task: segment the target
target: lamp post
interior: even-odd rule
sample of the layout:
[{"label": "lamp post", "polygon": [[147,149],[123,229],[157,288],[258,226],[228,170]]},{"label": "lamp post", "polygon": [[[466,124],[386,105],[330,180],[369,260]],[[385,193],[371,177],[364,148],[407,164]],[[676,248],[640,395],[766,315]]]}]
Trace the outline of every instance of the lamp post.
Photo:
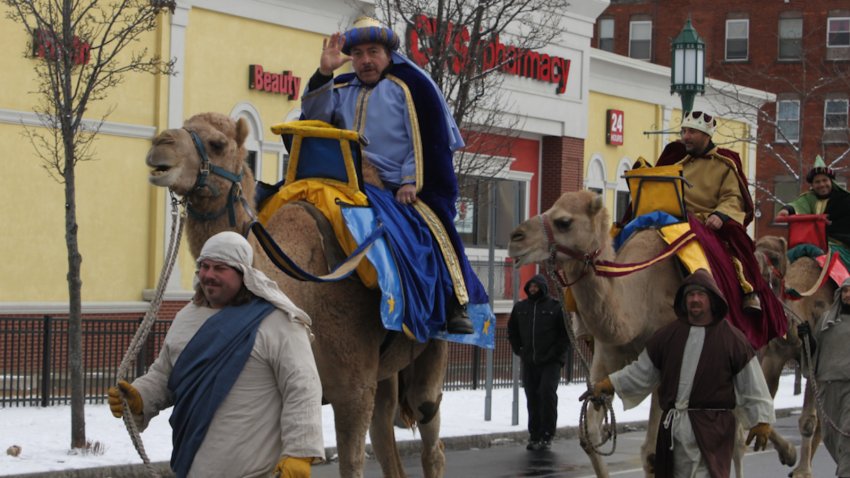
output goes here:
[{"label": "lamp post", "polygon": [[681,32],[672,42],[671,93],[678,93],[681,98],[683,116],[693,108],[694,99],[697,93],[704,94],[705,85],[704,67],[705,49],[705,43],[699,36],[688,18]]}]

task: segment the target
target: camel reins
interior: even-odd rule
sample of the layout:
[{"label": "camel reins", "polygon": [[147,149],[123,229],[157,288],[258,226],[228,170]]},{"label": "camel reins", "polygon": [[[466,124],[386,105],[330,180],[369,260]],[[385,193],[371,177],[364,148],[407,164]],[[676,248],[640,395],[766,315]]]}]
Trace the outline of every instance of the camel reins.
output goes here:
[{"label": "camel reins", "polygon": [[221,167],[211,163],[201,138],[196,132],[184,127],[191,137],[196,150],[201,160],[196,182],[187,194],[186,198],[200,190],[206,188],[216,197],[220,196],[220,191],[214,184],[207,182],[211,173],[229,180],[232,184],[225,205],[217,211],[205,213],[193,209],[191,201],[186,199],[186,211],[192,218],[201,221],[211,221],[227,213],[230,227],[236,227],[236,217],[235,204],[239,202],[251,218],[248,230],[243,231],[243,236],[253,232],[269,258],[276,267],[291,277],[300,281],[323,282],[333,282],[347,279],[353,272],[377,240],[384,236],[386,229],[381,222],[347,258],[333,268],[328,274],[317,276],[309,273],[302,268],[284,252],[280,248],[272,236],[256,218],[255,214],[242,193],[241,183],[245,167],[243,162],[243,173],[235,174]]},{"label": "camel reins", "polygon": [[226,204],[219,211],[209,212],[201,212],[194,209],[191,201],[187,201],[186,209],[189,215],[196,219],[206,221],[215,219],[227,213],[230,227],[236,227],[235,203],[239,201],[253,219],[253,212],[242,194],[241,183],[244,173],[244,162],[241,171],[238,175],[210,162],[206,149],[200,137],[196,132],[184,127],[183,129],[189,133],[200,159],[201,163],[196,181],[190,191],[186,196],[187,198],[201,189],[208,189],[214,197],[218,197],[222,194],[217,187],[208,181],[210,174],[219,176],[231,182],[231,187],[228,193]]},{"label": "camel reins", "polygon": [[557,264],[556,258],[558,253],[562,253],[575,260],[580,261],[583,265],[583,270],[577,279],[569,283],[558,273],[556,275],[561,286],[566,288],[579,282],[591,269],[597,275],[603,277],[617,277],[627,275],[645,269],[674,255],[681,249],[696,238],[696,234],[691,230],[672,241],[661,251],[655,256],[645,261],[634,263],[618,263],[599,259],[601,248],[586,252],[577,251],[567,246],[559,244],[555,241],[553,228],[551,219],[544,214],[539,215],[546,239],[549,256],[546,261],[546,266],[557,272],[561,272]]},{"label": "camel reins", "polygon": [[[563,245],[559,244],[555,241],[552,223],[551,219],[544,214],[539,215],[547,242],[547,247],[549,254],[547,261],[547,267],[553,271],[555,277],[562,287],[566,288],[575,284],[579,281],[587,274],[590,269],[596,270],[595,266],[595,262],[600,253],[599,247],[594,251],[583,253]],[[558,273],[560,270],[557,266],[556,257],[559,252],[564,254],[575,260],[581,261],[584,265],[582,272],[576,280],[568,283],[566,279],[562,274]]]}]

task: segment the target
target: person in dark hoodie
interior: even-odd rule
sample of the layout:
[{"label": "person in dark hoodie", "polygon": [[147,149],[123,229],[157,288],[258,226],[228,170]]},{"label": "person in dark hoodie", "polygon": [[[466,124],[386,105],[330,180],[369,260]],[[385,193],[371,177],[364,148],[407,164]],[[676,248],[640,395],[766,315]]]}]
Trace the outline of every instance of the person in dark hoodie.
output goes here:
[{"label": "person in dark hoodie", "polygon": [[560,379],[561,369],[564,365],[569,351],[569,339],[560,302],[548,296],[548,287],[544,276],[536,275],[526,283],[524,288],[527,298],[514,305],[508,324],[509,339],[513,352],[522,359],[522,381],[526,397],[528,414],[528,427],[530,438],[527,449],[534,451],[548,449],[555,432],[557,420],[557,390]]},{"label": "person in dark hoodie", "polygon": [[677,320],[659,329],[649,340],[637,361],[595,383],[592,389],[581,396],[580,400],[616,392],[623,401],[625,409],[633,408],[657,388],[662,417],[655,450],[654,471],[656,478],[691,476],[729,477],[735,441],[729,438],[735,436],[737,423],[733,409],[737,408],[742,425],[751,429],[746,440],[747,446],[755,439],[755,450],[764,449],[775,417],[772,400],[755,352],[743,334],[725,319],[729,306],[709,272],[700,268],[685,280],[675,296],[674,304]]}]

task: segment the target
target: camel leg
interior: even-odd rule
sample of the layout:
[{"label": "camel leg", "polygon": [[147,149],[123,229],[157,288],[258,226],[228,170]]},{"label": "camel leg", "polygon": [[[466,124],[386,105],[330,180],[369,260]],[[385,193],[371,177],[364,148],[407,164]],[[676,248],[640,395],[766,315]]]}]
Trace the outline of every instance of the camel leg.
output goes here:
[{"label": "camel leg", "polygon": [[443,478],[445,470],[445,462],[444,445],[439,436],[440,422],[439,410],[435,417],[426,424],[422,424],[419,428],[422,440],[422,447],[421,462],[423,469],[425,478]]},{"label": "camel leg", "polygon": [[332,400],[331,402],[334,412],[338,455],[339,459],[339,477],[344,478],[362,478],[365,454],[365,438],[374,407],[376,386],[365,380],[360,383],[360,390],[352,386],[346,395],[346,399]]},{"label": "camel leg", "polygon": [[736,478],[744,478],[743,469],[743,458],[746,452],[744,429],[739,420],[736,427],[735,444],[733,450],[732,458],[733,462],[733,470],[734,468]]},{"label": "camel leg", "polygon": [[810,381],[807,381],[804,397],[803,407],[798,423],[799,430],[801,435],[800,460],[796,468],[791,472],[791,477],[796,478],[812,478],[811,462],[814,454],[820,442],[820,424],[817,415],[816,406]]},{"label": "camel leg", "polygon": [[375,406],[369,431],[374,454],[381,466],[384,477],[393,478],[401,478],[406,476],[396,444],[393,423],[398,404],[398,375],[394,374],[389,378],[378,383],[375,401]]},{"label": "camel leg", "polygon": [[[606,478],[609,476],[607,468],[607,464],[603,461],[602,457],[592,449],[591,444],[596,445],[602,443],[603,439],[602,421],[604,417],[605,409],[601,407],[598,409],[589,402],[586,416],[587,432],[587,437],[580,435],[580,445],[587,454],[598,478]],[[605,429],[604,434],[605,438],[609,437],[610,432]]]},{"label": "camel leg", "polygon": [[[794,357],[795,349],[789,344],[788,340],[780,338],[774,338],[764,347],[760,364],[768,386],[771,397],[775,397],[778,387],[782,371],[786,362]],[[774,447],[778,455],[780,463],[789,467],[794,466],[797,460],[797,454],[795,446],[786,439],[774,429],[772,429],[769,438]]]},{"label": "camel leg", "polygon": [[442,478],[445,471],[445,462],[444,447],[439,435],[440,419],[439,409],[442,398],[442,387],[448,359],[448,343],[440,340],[431,340],[421,354],[401,374],[404,382],[403,391],[403,410],[414,418],[419,428],[421,439],[421,462],[425,478]]},{"label": "camel leg", "polygon": [[653,393],[651,397],[651,403],[650,414],[647,424],[646,436],[644,442],[641,447],[641,459],[646,477],[653,477],[655,466],[655,456],[657,437],[661,420],[661,416],[662,412],[658,402],[657,394]]}]

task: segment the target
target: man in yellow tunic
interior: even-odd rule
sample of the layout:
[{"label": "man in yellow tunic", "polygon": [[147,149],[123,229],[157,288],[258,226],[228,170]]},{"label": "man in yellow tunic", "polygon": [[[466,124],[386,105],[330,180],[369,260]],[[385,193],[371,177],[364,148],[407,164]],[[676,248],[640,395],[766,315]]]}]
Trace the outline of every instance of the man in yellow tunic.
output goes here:
[{"label": "man in yellow tunic", "polygon": [[[783,335],[787,326],[783,308],[759,273],[760,269],[754,255],[754,245],[745,228],[752,221],[754,208],[739,156],[733,151],[718,147],[711,141],[718,122],[711,115],[697,111],[686,113],[681,126],[681,141],[670,143],[663,152],[656,165],[682,164],[684,178],[691,185],[685,189],[684,199],[690,224],[705,252],[715,279],[731,304],[742,304],[743,308],[731,306],[730,315],[731,322],[742,330],[756,349],[766,344],[771,338]],[[744,316],[746,314],[755,317],[763,317],[764,321],[755,321]]]}]

